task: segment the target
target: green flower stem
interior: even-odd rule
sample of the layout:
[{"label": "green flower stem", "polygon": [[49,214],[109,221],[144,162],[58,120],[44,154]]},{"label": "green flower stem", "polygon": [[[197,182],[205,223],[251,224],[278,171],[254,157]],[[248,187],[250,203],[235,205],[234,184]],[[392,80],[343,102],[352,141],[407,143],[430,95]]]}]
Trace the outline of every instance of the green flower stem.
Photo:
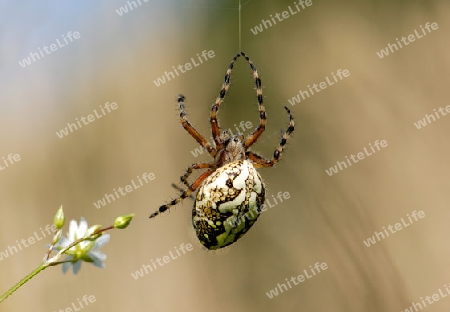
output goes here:
[{"label": "green flower stem", "polygon": [[[36,275],[45,269],[50,266],[52,266],[66,262],[66,261],[57,262],[57,260],[61,258],[64,252],[83,241],[89,239],[87,238],[83,238],[74,242],[62,250],[54,257],[50,259],[48,259],[37,268],[21,280],[0,297],[0,303],[1,303],[23,285]],[[47,257],[48,258],[48,254]]]},{"label": "green flower stem", "polygon": [[49,263],[48,266],[54,266],[65,263],[72,262],[76,262],[77,260],[76,261],[72,260],[64,260],[62,261],[57,261]]},{"label": "green flower stem", "polygon": [[104,228],[97,231],[92,234],[99,234],[107,231],[110,230],[114,229],[114,226],[111,226]]},{"label": "green flower stem", "polygon": [[69,245],[59,251],[54,257],[49,259],[50,254],[53,249],[54,244],[50,247],[46,255],[45,261],[37,268],[21,280],[0,297],[0,303],[1,303],[12,294],[32,278],[45,269],[50,266],[53,266],[67,262],[75,262],[72,260],[68,260],[58,261],[63,255],[65,253],[71,248],[86,240],[95,241],[95,236],[107,231],[115,228],[114,226],[110,226],[105,228],[97,230],[88,237],[84,237],[77,240],[73,242]]},{"label": "green flower stem", "polygon": [[12,294],[23,285],[36,275],[48,267],[48,264],[44,263],[37,268],[21,280],[0,297],[0,303],[2,302],[8,297]]}]

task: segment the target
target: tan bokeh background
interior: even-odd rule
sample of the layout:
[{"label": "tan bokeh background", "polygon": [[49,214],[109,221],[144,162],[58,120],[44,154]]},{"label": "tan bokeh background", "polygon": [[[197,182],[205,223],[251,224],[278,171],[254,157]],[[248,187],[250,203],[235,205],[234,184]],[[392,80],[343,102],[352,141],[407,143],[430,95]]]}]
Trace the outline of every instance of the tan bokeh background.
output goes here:
[{"label": "tan bokeh background", "polygon": [[[288,120],[282,106],[308,84],[318,83],[340,68],[349,70],[351,76],[291,108],[297,127],[277,168],[259,170],[267,184],[269,198],[280,191],[291,193],[291,199],[265,212],[245,237],[224,251],[208,252],[202,248],[192,232],[190,200],[151,221],[147,216],[177,193],[170,187],[191,163],[210,160],[205,154],[196,158],[189,152],[198,146],[180,126],[175,98],[178,93],[186,94],[189,120],[209,139],[209,108],[217,95],[228,64],[238,50],[237,1],[147,1],[143,5],[120,17],[115,11],[126,1],[37,4],[8,3],[2,13],[0,68],[0,157],[18,153],[22,160],[0,172],[0,203],[3,221],[0,230],[0,250],[30,236],[51,221],[55,210],[62,204],[69,219],[87,218],[89,223],[109,224],[118,214],[137,213],[130,229],[112,232],[112,241],[102,249],[108,256],[105,271],[84,262],[79,275],[62,274],[59,267],[45,270],[0,306],[0,311],[57,311],[68,307],[84,295],[94,295],[97,301],[82,311],[387,311],[401,311],[450,282],[448,266],[449,244],[448,173],[450,117],[444,117],[418,131],[413,124],[435,109],[450,104],[447,85],[450,78],[448,5],[443,1],[414,1],[392,4],[369,1],[319,2],[255,36],[249,29],[291,5],[293,1],[251,1],[242,8],[242,48],[252,58],[262,77],[268,120],[267,132],[253,150],[270,157]],[[259,122],[255,94],[249,66],[240,58],[233,72],[231,89],[218,116],[225,128],[241,121]],[[0,262],[0,288],[4,291],[36,266],[46,250],[44,239]],[[153,172],[157,179],[99,210],[92,203],[145,172]],[[407,36],[427,22],[438,22],[439,29],[381,60],[375,53],[398,37]],[[107,102],[117,102],[119,109],[59,140],[55,132]],[[362,241],[415,210],[423,210],[427,217],[368,248]],[[376,140],[387,140],[388,147],[330,178],[324,171],[351,154],[355,154]],[[270,300],[265,293],[318,261],[327,263],[329,269]],[[157,88],[153,80],[204,50],[214,50],[216,57]],[[80,31],[81,38],[22,69],[17,63],[39,47],[50,44],[69,31]],[[192,243],[194,250],[136,281],[130,274],[182,244]],[[450,299],[443,298],[425,311],[449,311]]]}]

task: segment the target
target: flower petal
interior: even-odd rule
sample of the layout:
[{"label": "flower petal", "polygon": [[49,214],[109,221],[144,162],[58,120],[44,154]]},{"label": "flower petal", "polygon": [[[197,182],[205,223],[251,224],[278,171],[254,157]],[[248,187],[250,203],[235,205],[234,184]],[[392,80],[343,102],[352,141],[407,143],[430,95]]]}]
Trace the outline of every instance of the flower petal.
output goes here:
[{"label": "flower petal", "polygon": [[83,261],[79,260],[73,264],[73,274],[75,274],[76,275],[79,271],[81,267],[82,262]]},{"label": "flower petal", "polygon": [[94,245],[92,249],[96,249],[100,248],[105,245],[105,244],[109,242],[110,238],[110,234],[104,234],[101,236],[96,240]]},{"label": "flower petal", "polygon": [[93,265],[95,265],[97,267],[104,268],[106,267],[105,263],[102,262],[102,260],[96,257],[92,257],[92,258],[94,261],[93,260]]},{"label": "flower petal", "polygon": [[57,242],[53,248],[53,250],[58,250],[58,247],[64,247],[68,246],[71,242],[70,240],[63,236],[61,236],[60,240]]},{"label": "flower petal", "polygon": [[88,228],[88,225],[86,220],[82,217],[81,216],[80,221],[77,231],[77,239],[84,237],[85,234]]},{"label": "flower petal", "polygon": [[71,263],[69,262],[65,262],[67,263],[63,263],[62,266],[62,270],[64,274],[67,272],[71,265]]},{"label": "flower petal", "polygon": [[75,220],[71,220],[69,224],[69,228],[68,237],[69,240],[74,241],[75,236],[78,226],[77,227],[77,222]]},{"label": "flower petal", "polygon": [[77,245],[78,247],[78,249],[84,250],[88,248],[88,247],[92,242],[86,240],[81,242]]},{"label": "flower petal", "polygon": [[95,258],[101,260],[105,260],[107,258],[106,254],[105,254],[102,252],[98,250],[95,250],[91,251],[87,254],[91,257],[90,258],[94,259],[95,262]]}]

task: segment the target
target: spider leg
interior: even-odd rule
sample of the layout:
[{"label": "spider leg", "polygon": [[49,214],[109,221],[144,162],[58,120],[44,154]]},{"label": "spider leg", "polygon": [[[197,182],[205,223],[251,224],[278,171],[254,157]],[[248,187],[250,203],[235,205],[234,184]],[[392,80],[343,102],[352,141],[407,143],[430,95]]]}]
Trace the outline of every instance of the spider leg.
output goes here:
[{"label": "spider leg", "polygon": [[256,142],[257,140],[265,130],[266,120],[266,114],[265,109],[263,103],[262,89],[261,84],[261,79],[260,79],[256,68],[253,63],[245,53],[241,51],[241,55],[246,59],[249,64],[251,69],[253,72],[253,76],[255,80],[257,99],[260,118],[260,123],[258,127],[252,134],[245,142],[244,145],[246,149]]},{"label": "spider leg", "polygon": [[180,178],[181,182],[187,186],[188,187],[190,186],[187,180],[190,175],[192,174],[193,170],[198,169],[204,169],[211,168],[215,165],[214,164],[206,163],[198,163],[196,164],[192,164]]},{"label": "spider leg", "polygon": [[216,145],[217,151],[222,147],[223,143],[220,138],[220,129],[217,118],[217,113],[222,102],[229,88],[230,84],[230,78],[231,72],[237,59],[241,55],[239,52],[233,59],[228,67],[220,93],[212,107],[210,119],[211,127],[212,131],[212,135]]},{"label": "spider leg", "polygon": [[292,115],[289,109],[285,106],[286,111],[289,115],[290,121],[289,125],[287,129],[283,134],[279,146],[275,149],[272,160],[268,160],[250,151],[246,151],[246,156],[254,162],[256,168],[265,167],[270,167],[274,166],[278,162],[282,155],[285,145],[291,134],[294,130],[294,120]]},{"label": "spider leg", "polygon": [[247,151],[246,153],[246,157],[252,161],[255,168],[270,167],[274,166],[275,164],[274,162],[265,158],[250,151]]},{"label": "spider leg", "polygon": [[210,155],[214,157],[216,153],[217,152],[215,148],[210,145],[203,137],[190,123],[186,118],[185,103],[185,99],[184,95],[179,94],[177,101],[179,103],[180,113],[180,120],[182,125],[186,130],[201,146],[207,150]]},{"label": "spider leg", "polygon": [[[181,193],[185,190],[183,189],[174,183],[173,183],[170,185]],[[189,197],[190,199],[195,200],[195,198],[192,193]]]},{"label": "spider leg", "polygon": [[205,172],[198,177],[189,187],[189,188],[183,191],[178,198],[174,199],[169,203],[160,206],[159,209],[150,215],[149,218],[153,218],[169,209],[171,207],[177,204],[183,200],[184,199],[188,197],[198,188],[205,178],[206,178],[214,172],[214,170],[212,169]]},{"label": "spider leg", "polygon": [[[196,164],[192,164],[186,171],[185,174],[180,177],[181,182],[187,186],[189,188],[190,186],[187,180],[188,178],[192,173],[194,169],[204,169],[211,168],[215,165],[207,163],[206,163],[200,163]],[[171,186],[182,193],[184,190],[178,186],[174,183],[172,183]],[[194,200],[195,200],[195,196],[191,195],[189,197]]]}]

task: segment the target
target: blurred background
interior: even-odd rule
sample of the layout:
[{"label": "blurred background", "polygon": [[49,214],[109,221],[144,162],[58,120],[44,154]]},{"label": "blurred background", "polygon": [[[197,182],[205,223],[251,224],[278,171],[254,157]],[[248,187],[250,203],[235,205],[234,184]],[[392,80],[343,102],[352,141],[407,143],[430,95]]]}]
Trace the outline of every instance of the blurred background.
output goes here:
[{"label": "blurred background", "polygon": [[[289,192],[291,198],[266,211],[246,235],[227,249],[214,252],[204,250],[195,237],[191,222],[192,200],[188,200],[151,221],[148,214],[179,194],[171,186],[191,163],[211,161],[206,153],[193,157],[198,145],[180,125],[175,96],[185,94],[189,121],[210,140],[209,113],[232,57],[239,51],[238,0],[136,1],[136,7],[123,0],[62,2],[1,1],[0,19],[0,158],[19,153],[21,160],[0,171],[0,204],[3,222],[0,228],[0,251],[5,251],[51,222],[58,207],[63,204],[68,219],[87,218],[89,224],[110,225],[116,216],[132,212],[137,215],[128,230],[111,232],[111,241],[102,249],[108,257],[104,271],[84,262],[80,273],[63,275],[60,267],[50,268],[33,279],[0,306],[0,311],[56,311],[65,309],[87,294],[97,300],[82,311],[257,311],[403,311],[450,282],[448,230],[449,146],[450,117],[443,117],[419,130],[413,124],[437,108],[448,106],[450,6],[447,1],[312,1],[312,5],[255,35],[251,29],[278,13],[295,8],[294,1],[242,0],[242,50],[250,56],[260,73],[268,119],[266,131],[252,150],[270,158],[289,120],[282,106],[289,105],[295,120],[295,130],[277,167],[258,170],[266,182],[268,199],[280,192]],[[233,70],[230,90],[218,115],[223,129],[249,120],[255,128],[259,120],[254,85],[249,67],[241,57]],[[4,292],[40,263],[49,237],[0,260],[0,287]],[[386,140],[389,146],[331,177],[324,171],[352,154],[356,154],[376,140]],[[339,69],[347,69],[351,76],[293,106],[287,102],[310,84],[319,83]],[[368,248],[363,241],[389,225],[393,225],[415,210],[423,210],[426,217]],[[269,300],[267,292],[318,262],[326,262],[329,269]],[[436,22],[440,28],[382,59],[375,54],[400,37],[409,35],[426,23]],[[139,176],[152,172],[156,179],[98,210],[93,203]],[[56,133],[108,102],[117,102],[118,109],[60,139]],[[215,57],[157,87],[155,80],[204,51],[214,50]],[[194,250],[135,280],[132,274],[183,244],[192,244]],[[70,32],[78,31],[81,37],[27,66],[18,63]],[[444,298],[426,307],[426,311],[450,311],[450,298]]]}]

